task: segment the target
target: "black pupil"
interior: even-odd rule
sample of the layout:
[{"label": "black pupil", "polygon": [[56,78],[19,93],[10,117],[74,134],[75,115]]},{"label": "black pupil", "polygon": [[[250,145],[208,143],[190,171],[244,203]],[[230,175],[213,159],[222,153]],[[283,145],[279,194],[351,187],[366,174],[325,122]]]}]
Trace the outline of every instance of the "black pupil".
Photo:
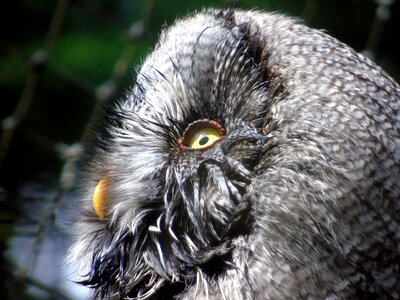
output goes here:
[{"label": "black pupil", "polygon": [[205,136],[201,138],[199,142],[199,146],[200,144],[201,146],[206,144],[209,140],[210,139],[206,136]]}]

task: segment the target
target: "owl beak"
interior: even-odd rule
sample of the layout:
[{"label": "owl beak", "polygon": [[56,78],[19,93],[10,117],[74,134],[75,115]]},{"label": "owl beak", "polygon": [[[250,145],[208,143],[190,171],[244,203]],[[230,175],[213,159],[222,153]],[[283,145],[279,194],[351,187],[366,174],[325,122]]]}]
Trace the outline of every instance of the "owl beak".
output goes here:
[{"label": "owl beak", "polygon": [[93,206],[96,214],[99,219],[100,220],[104,220],[107,210],[107,205],[108,183],[108,179],[104,178],[100,180],[96,186],[94,191],[92,201],[93,199]]}]

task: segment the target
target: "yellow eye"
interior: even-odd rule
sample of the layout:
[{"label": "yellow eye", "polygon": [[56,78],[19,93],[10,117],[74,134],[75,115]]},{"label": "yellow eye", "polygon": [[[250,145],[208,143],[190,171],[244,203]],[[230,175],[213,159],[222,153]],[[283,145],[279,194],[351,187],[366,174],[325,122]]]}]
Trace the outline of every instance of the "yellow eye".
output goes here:
[{"label": "yellow eye", "polygon": [[212,120],[205,119],[199,120],[192,123],[188,126],[183,135],[183,138],[179,140],[179,144],[182,148],[189,149],[201,149],[205,150],[209,148],[222,139],[225,135],[225,129],[217,122]]},{"label": "yellow eye", "polygon": [[220,139],[221,135],[220,132],[213,128],[205,128],[201,129],[193,135],[189,141],[188,147],[194,149],[201,149],[210,146]]}]

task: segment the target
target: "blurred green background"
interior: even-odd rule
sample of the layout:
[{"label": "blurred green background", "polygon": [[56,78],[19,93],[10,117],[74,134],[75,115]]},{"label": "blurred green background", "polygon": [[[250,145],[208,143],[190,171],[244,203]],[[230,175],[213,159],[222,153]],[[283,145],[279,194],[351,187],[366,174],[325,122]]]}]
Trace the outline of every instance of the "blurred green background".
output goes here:
[{"label": "blurred green background", "polygon": [[68,275],[68,271],[61,272],[63,256],[70,242],[69,233],[70,221],[73,217],[73,205],[76,201],[75,188],[79,168],[76,164],[81,148],[81,142],[90,140],[92,128],[101,121],[104,106],[118,99],[133,82],[135,77],[135,69],[154,45],[161,30],[179,17],[206,7],[257,9],[282,13],[302,19],[308,25],[325,31],[359,51],[366,54],[398,81],[400,80],[400,2],[392,0],[350,0],[346,1],[288,0],[198,1],[158,0],[16,0],[3,4],[0,13],[0,246],[1,254],[0,264],[0,299],[76,299],[83,296],[62,283]]}]

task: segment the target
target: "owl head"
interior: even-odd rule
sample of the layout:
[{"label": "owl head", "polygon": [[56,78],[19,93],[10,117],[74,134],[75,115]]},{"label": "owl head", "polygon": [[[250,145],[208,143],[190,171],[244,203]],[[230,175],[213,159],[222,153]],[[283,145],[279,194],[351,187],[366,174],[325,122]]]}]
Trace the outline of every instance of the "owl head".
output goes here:
[{"label": "owl head", "polygon": [[[265,138],[262,131],[266,124],[269,100],[273,93],[266,83],[269,75],[262,61],[262,52],[250,34],[248,26],[235,26],[232,12],[202,14],[183,21],[163,33],[155,51],[148,56],[138,73],[136,82],[124,100],[108,111],[106,127],[88,151],[86,170],[83,218],[79,225],[83,233],[73,250],[85,264],[81,272],[85,283],[96,288],[103,295],[116,293],[149,296],[166,282],[195,281],[198,267],[209,264],[210,273],[214,267],[212,262],[230,255],[232,237],[249,231],[251,227],[250,204],[246,196],[246,187],[254,174]],[[274,83],[276,91],[280,85]]]},{"label": "owl head", "polygon": [[[311,295],[318,297],[346,295],[377,283],[366,275],[374,269],[373,259],[362,258],[364,244],[374,244],[364,237],[371,233],[364,225],[385,214],[378,202],[384,200],[398,210],[400,204],[393,204],[399,183],[393,183],[392,195],[379,197],[383,179],[394,181],[393,170],[379,167],[380,156],[397,165],[400,156],[393,152],[389,158],[388,141],[395,141],[387,128],[399,128],[399,118],[381,109],[383,96],[391,109],[398,100],[399,89],[392,80],[370,61],[334,39],[288,18],[277,15],[253,12],[207,10],[182,20],[163,32],[157,45],[140,68],[135,82],[124,98],[107,111],[105,126],[87,151],[84,163],[81,216],[77,223],[78,236],[69,258],[79,264],[78,281],[95,289],[97,296],[141,299],[179,296],[224,295],[228,298],[247,299],[268,295],[272,297]],[[354,289],[353,273],[366,280]],[[388,251],[386,265],[393,265],[396,255]],[[378,236],[385,242],[391,234],[390,230]],[[392,121],[382,126],[380,114]],[[385,215],[390,220],[396,217],[390,213]],[[393,228],[398,227],[398,218]]]}]

